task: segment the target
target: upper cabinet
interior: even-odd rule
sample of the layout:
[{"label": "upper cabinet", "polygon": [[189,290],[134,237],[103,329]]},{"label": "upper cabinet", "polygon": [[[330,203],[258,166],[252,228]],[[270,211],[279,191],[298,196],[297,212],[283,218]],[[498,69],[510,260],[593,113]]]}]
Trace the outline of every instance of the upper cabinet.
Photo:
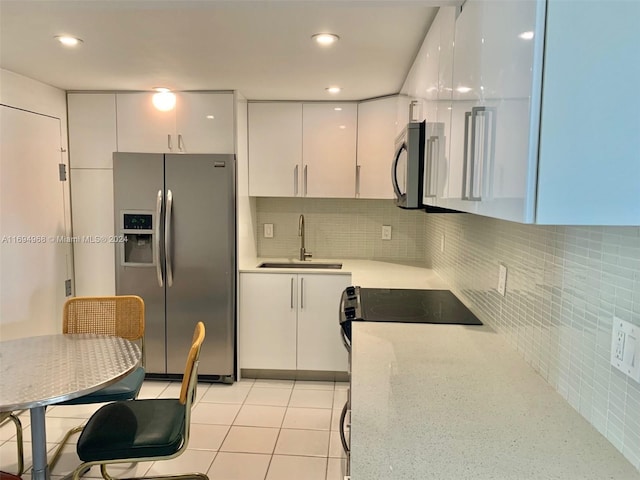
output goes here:
[{"label": "upper cabinet", "polygon": [[176,107],[169,111],[158,111],[152,103],[153,93],[148,92],[138,93],[125,93],[116,93],[118,147],[118,151],[131,152],[216,153],[235,153],[234,120],[234,93],[176,92]]},{"label": "upper cabinet", "polygon": [[[633,20],[640,17],[640,2],[563,2],[536,0],[516,2],[497,2],[482,0],[467,0],[455,23],[450,140],[450,156],[446,166],[446,190],[435,202],[440,206],[517,222],[547,224],[606,225],[640,225],[640,173],[638,125],[640,121],[640,97],[632,95],[640,70],[634,46],[640,42],[640,33]],[[586,36],[575,32],[590,32]]]},{"label": "upper cabinet", "polygon": [[[400,100],[398,96],[394,96],[358,103],[357,167],[356,174],[356,194],[357,198],[380,199],[391,199],[395,197],[391,182],[391,164],[394,156],[395,140],[397,133],[399,104]],[[403,102],[408,116],[408,103]],[[407,126],[405,121],[403,126]]]},{"label": "upper cabinet", "polygon": [[302,103],[249,103],[248,107],[249,167],[249,195],[254,196],[266,197],[270,196],[287,197],[300,195],[300,181],[302,158]]},{"label": "upper cabinet", "polygon": [[357,107],[355,103],[318,103],[266,102],[249,104],[249,191],[251,196],[282,196],[355,198]]}]

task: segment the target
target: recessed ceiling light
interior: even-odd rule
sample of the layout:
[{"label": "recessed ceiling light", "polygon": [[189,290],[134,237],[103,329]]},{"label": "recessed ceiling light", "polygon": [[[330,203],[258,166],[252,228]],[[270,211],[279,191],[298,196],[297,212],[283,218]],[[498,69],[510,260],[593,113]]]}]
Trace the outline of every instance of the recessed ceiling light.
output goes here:
[{"label": "recessed ceiling light", "polygon": [[339,128],[342,129],[346,129],[346,126],[344,125],[340,125]]},{"label": "recessed ceiling light", "polygon": [[341,91],[341,87],[336,86],[326,87],[326,91],[332,94],[336,94],[340,92]]},{"label": "recessed ceiling light", "polygon": [[520,38],[526,40],[530,40],[534,38],[534,32],[532,31],[525,31],[518,35],[519,37]]},{"label": "recessed ceiling light", "polygon": [[329,33],[316,33],[311,38],[316,41],[319,45],[324,46],[328,46],[334,44],[341,38],[337,35]]},{"label": "recessed ceiling light", "polygon": [[59,41],[59,42],[65,46],[73,47],[83,43],[83,40],[79,38],[67,35],[61,35],[59,36],[55,36],[54,38]]},{"label": "recessed ceiling light", "polygon": [[334,111],[342,111],[342,108],[340,107],[334,107]]},{"label": "recessed ceiling light", "polygon": [[206,115],[206,118],[209,119],[213,119],[215,118],[214,115]]}]

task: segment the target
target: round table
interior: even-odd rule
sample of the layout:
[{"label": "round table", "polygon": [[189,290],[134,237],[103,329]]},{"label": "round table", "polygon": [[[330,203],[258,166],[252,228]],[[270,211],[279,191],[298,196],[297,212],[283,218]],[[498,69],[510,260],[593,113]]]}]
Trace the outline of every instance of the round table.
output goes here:
[{"label": "round table", "polygon": [[117,382],[135,369],[140,364],[141,354],[139,347],[134,343],[119,337],[89,334],[65,335],[60,334],[30,337],[0,342],[0,411],[30,409],[31,421],[33,466],[31,475],[33,480],[46,480],[49,476],[46,454],[45,406],[85,395]]}]

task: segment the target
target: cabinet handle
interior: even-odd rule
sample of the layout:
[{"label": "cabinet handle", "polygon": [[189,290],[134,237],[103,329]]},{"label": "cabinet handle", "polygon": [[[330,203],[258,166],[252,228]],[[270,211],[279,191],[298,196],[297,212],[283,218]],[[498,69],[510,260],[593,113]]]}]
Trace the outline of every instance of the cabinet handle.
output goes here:
[{"label": "cabinet handle", "polygon": [[301,278],[300,281],[300,300],[301,304],[299,308],[304,309],[304,278]]},{"label": "cabinet handle", "polygon": [[294,279],[292,276],[291,280],[290,289],[290,308],[293,309],[294,307]]},{"label": "cabinet handle", "polygon": [[172,138],[171,134],[168,134],[168,147],[169,151],[172,151]]},{"label": "cabinet handle", "polygon": [[469,197],[467,193],[468,179],[468,161],[469,139],[469,124],[471,116],[471,112],[465,112],[464,142],[463,157],[462,189],[462,193],[461,200],[469,200]]},{"label": "cabinet handle", "polygon": [[358,165],[356,167],[356,196],[359,196],[360,194],[360,177],[361,167],[362,166]]},{"label": "cabinet handle", "polygon": [[299,167],[297,164],[294,169],[294,196],[298,196],[298,171]]},{"label": "cabinet handle", "polygon": [[308,191],[307,182],[308,174],[307,176],[308,170],[308,165],[305,165],[304,170],[304,196],[306,197]]},{"label": "cabinet handle", "polygon": [[184,149],[183,148],[184,145],[182,135],[180,134],[178,134],[178,150],[181,152],[183,152]]},{"label": "cabinet handle", "polygon": [[[471,114],[471,143],[469,197],[470,200],[481,201],[484,193],[483,186],[487,178],[490,178],[490,170],[493,164],[492,159],[494,153],[493,150],[495,143],[495,108],[489,107],[473,107]],[[476,135],[479,131],[480,135]]]},{"label": "cabinet handle", "polygon": [[435,198],[436,196],[434,184],[435,173],[434,148],[438,138],[437,136],[432,136],[426,140],[426,158],[425,173],[424,186],[425,198]]}]

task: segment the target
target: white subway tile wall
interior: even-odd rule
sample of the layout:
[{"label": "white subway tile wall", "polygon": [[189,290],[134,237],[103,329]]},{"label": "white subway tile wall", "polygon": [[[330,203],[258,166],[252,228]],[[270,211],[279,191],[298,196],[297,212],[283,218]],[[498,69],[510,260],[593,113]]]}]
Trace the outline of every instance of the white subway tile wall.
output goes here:
[{"label": "white subway tile wall", "polygon": [[[451,215],[427,215],[425,230],[427,257],[431,260],[432,266],[476,315],[503,335],[546,380],[640,470],[640,385],[611,366],[610,357],[612,322],[614,316],[640,326],[640,227],[585,227],[524,225],[472,215]],[[497,292],[499,263],[508,268],[506,293],[504,297]],[[441,236],[445,235],[445,249],[441,252]]]},{"label": "white subway tile wall", "polygon": [[[424,231],[426,216],[423,212],[403,210],[396,207],[392,200],[292,198],[257,198],[256,204],[257,220],[258,256],[263,257],[297,258],[300,246],[300,239],[298,235],[298,221],[300,213],[305,215],[305,245],[307,250],[313,254],[313,258],[349,258],[358,259],[397,260],[413,262],[424,262],[426,253]],[[390,225],[392,229],[392,240],[381,240],[383,225]],[[265,223],[273,224],[273,238],[264,238],[263,227]]]}]

